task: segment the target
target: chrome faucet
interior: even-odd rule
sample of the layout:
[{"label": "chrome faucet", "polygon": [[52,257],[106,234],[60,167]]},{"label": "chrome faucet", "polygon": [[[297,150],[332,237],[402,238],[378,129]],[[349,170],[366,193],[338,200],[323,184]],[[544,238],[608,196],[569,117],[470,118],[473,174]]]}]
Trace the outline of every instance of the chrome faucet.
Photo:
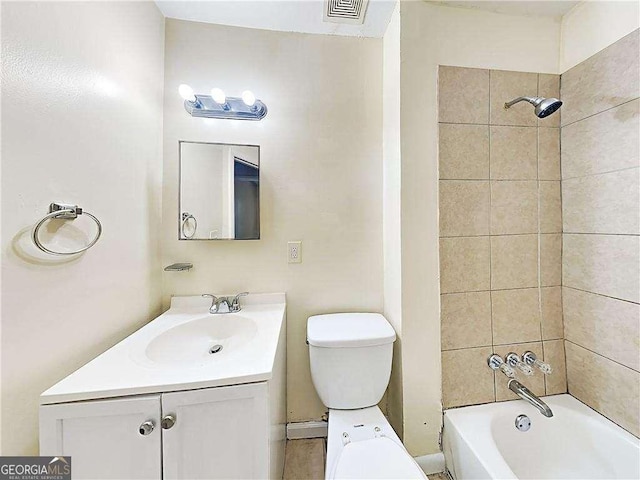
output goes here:
[{"label": "chrome faucet", "polygon": [[508,388],[522,399],[526,401],[535,407],[546,417],[552,417],[553,413],[549,406],[539,398],[532,392],[526,387],[516,380],[511,378],[508,383]]},{"label": "chrome faucet", "polygon": [[245,296],[249,294],[249,292],[242,292],[233,297],[217,297],[211,294],[203,294],[202,297],[208,297],[212,299],[212,303],[209,309],[209,314],[218,314],[235,313],[241,311],[241,306],[238,299],[242,296]]}]

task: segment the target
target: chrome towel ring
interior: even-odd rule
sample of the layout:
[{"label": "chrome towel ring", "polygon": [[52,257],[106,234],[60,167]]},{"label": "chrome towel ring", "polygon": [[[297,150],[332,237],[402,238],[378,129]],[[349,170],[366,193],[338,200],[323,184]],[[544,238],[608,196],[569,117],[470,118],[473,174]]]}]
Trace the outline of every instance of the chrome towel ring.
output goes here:
[{"label": "chrome towel ring", "polygon": [[[84,252],[96,244],[102,233],[102,226],[99,220],[93,215],[87,212],[84,212],[82,208],[76,205],[57,203],[54,202],[49,205],[49,213],[36,223],[32,231],[32,239],[35,245],[42,251],[49,254],[59,256],[75,255]],[[39,230],[48,220],[57,219],[74,219],[83,214],[91,218],[97,224],[97,233],[95,237],[89,244],[82,248],[71,252],[59,252],[51,250],[43,245],[39,238]]]},{"label": "chrome towel ring", "polygon": [[[182,217],[181,230],[182,236],[187,239],[191,239],[195,236],[197,229],[197,221],[195,217],[191,214],[187,212],[183,212],[181,216]],[[190,236],[185,231],[185,227],[190,219],[193,220],[193,230]]]}]

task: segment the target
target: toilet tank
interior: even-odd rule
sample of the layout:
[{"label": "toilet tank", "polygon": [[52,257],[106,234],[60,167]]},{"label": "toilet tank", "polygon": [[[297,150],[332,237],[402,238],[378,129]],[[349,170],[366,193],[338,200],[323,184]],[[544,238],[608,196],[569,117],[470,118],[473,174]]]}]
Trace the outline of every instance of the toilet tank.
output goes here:
[{"label": "toilet tank", "polygon": [[381,399],[387,387],[391,372],[393,345],[396,337],[394,329],[382,315],[375,313],[339,313],[313,316],[308,319],[307,328],[307,341],[309,347],[311,374],[315,388],[325,406],[334,409],[357,409],[376,405]]}]

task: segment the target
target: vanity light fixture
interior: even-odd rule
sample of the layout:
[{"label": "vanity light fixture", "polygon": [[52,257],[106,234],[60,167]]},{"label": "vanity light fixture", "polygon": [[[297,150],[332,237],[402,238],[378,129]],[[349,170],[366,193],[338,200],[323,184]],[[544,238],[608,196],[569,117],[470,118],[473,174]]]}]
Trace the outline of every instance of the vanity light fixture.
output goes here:
[{"label": "vanity light fixture", "polygon": [[247,90],[243,92],[241,97],[227,97],[222,89],[216,88],[211,89],[210,95],[205,95],[195,94],[192,88],[185,84],[181,84],[178,90],[180,95],[184,100],[184,105],[185,109],[191,116],[197,117],[227,119],[246,120],[260,120],[266,116],[267,112],[267,107],[262,101],[258,100],[252,92]]}]

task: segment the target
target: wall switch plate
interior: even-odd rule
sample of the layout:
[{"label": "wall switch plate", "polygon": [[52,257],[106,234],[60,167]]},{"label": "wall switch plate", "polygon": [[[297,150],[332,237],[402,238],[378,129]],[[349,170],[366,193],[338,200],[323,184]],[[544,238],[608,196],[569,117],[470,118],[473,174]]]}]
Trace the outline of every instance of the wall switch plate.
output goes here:
[{"label": "wall switch plate", "polygon": [[301,263],[302,261],[301,241],[292,241],[288,243],[288,263]]}]

